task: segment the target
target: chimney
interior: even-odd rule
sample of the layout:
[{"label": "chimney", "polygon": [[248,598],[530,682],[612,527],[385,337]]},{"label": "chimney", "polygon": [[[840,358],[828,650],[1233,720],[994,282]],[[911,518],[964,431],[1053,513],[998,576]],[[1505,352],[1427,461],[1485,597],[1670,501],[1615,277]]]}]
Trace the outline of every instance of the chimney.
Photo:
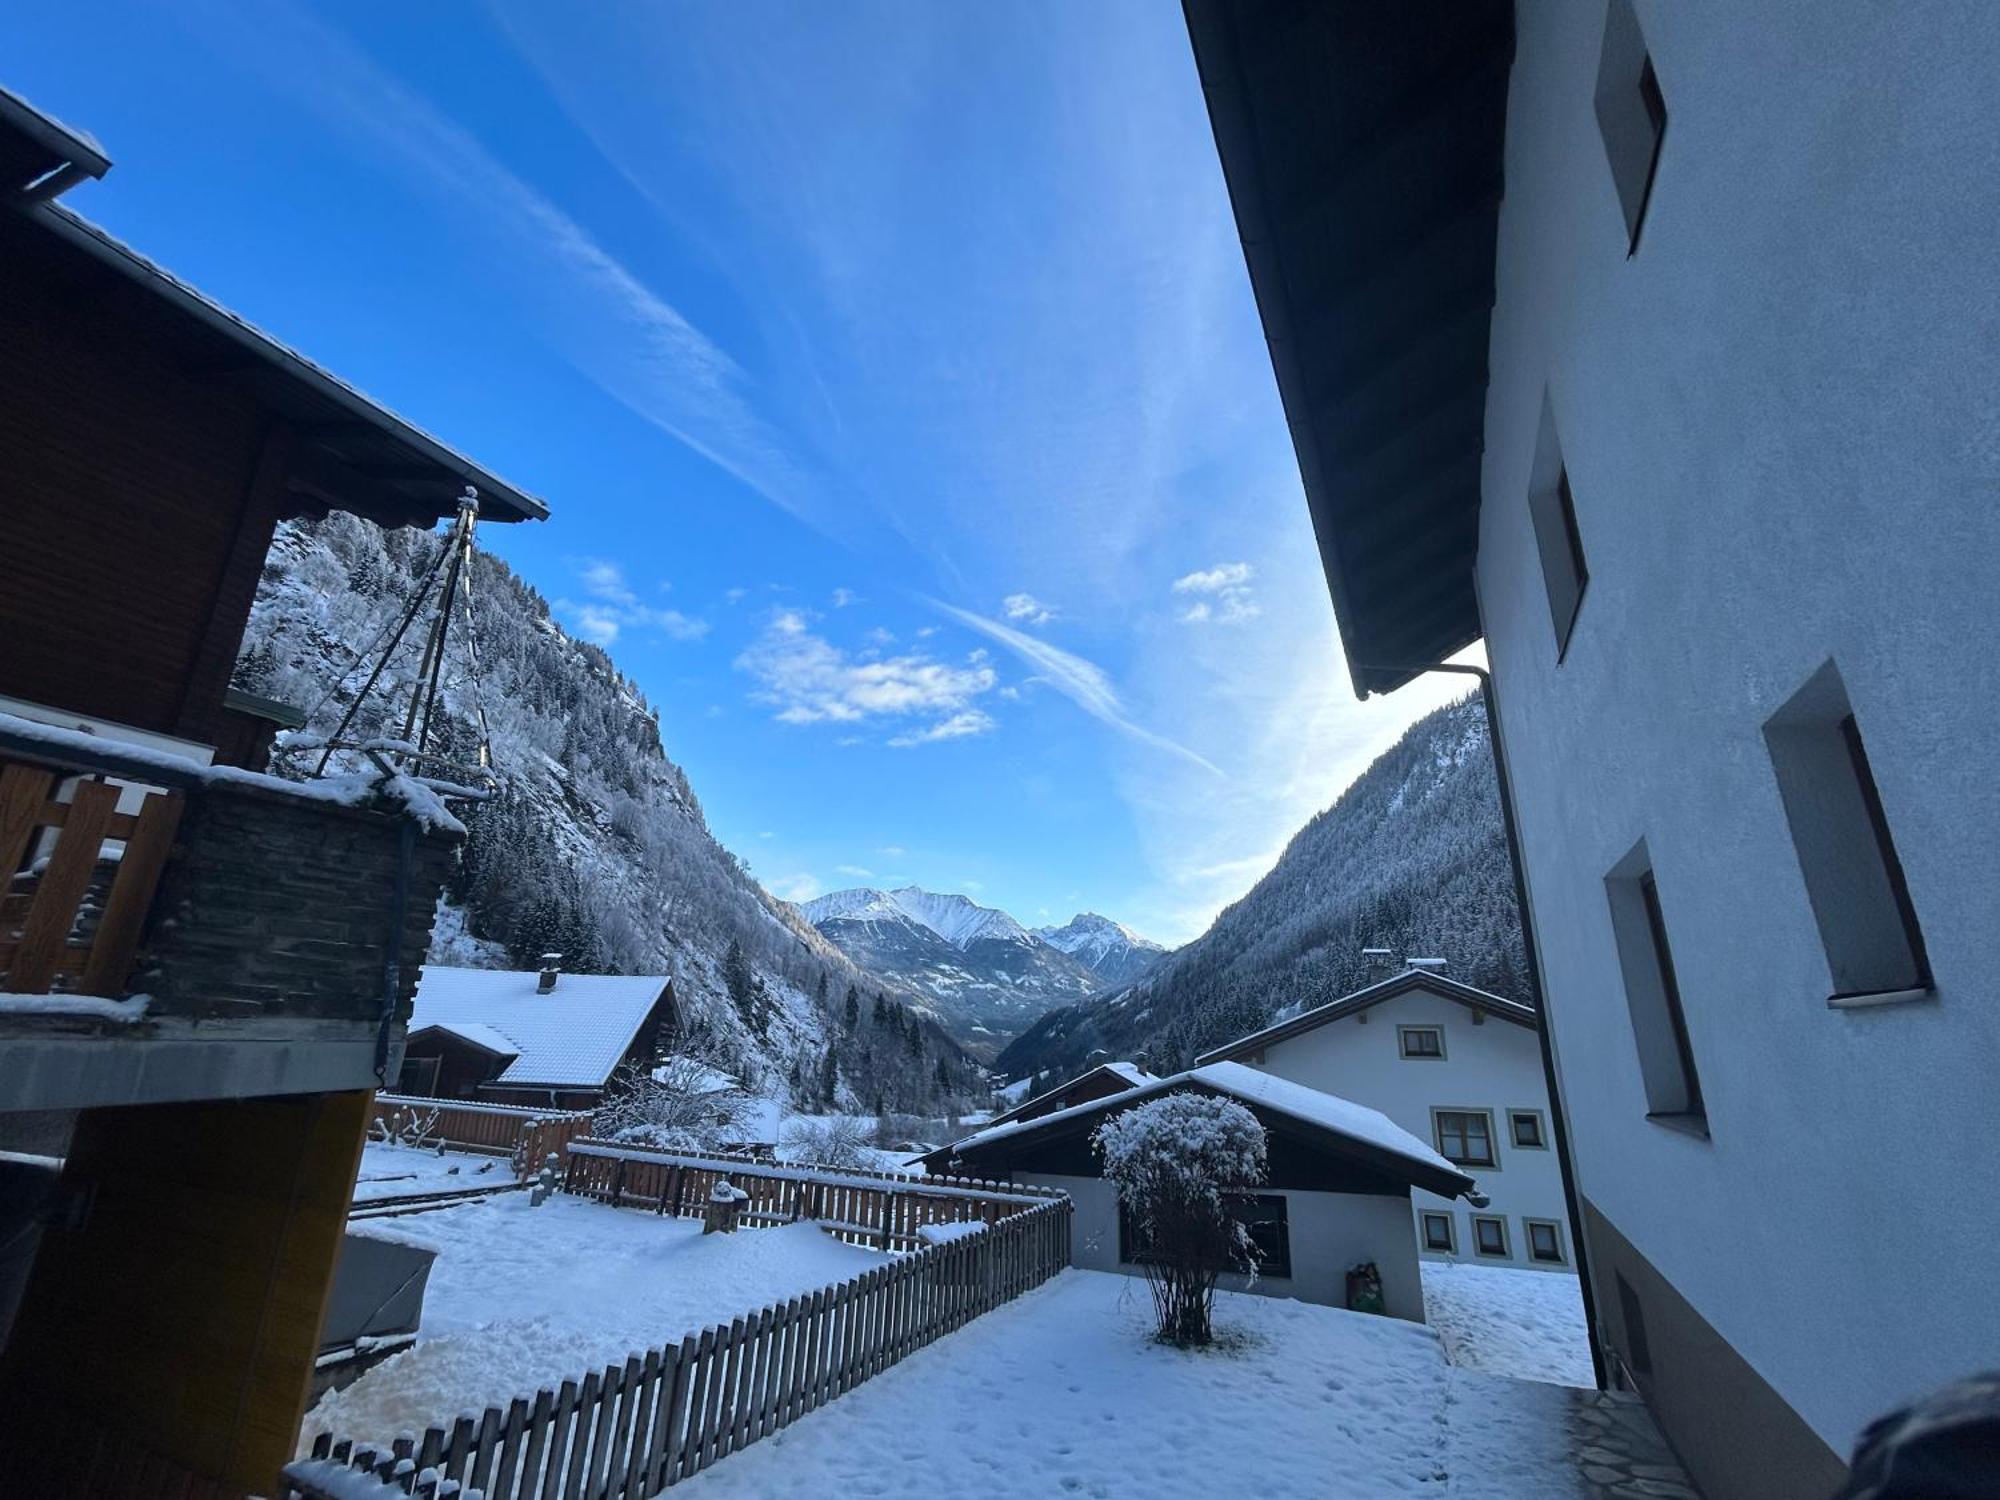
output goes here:
[{"label": "chimney", "polygon": [[1394,965],[1394,952],[1390,947],[1365,947],[1362,951],[1363,958],[1368,961],[1371,967],[1378,970],[1392,969]]},{"label": "chimney", "polygon": [[541,966],[538,978],[537,994],[545,995],[554,992],[560,974],[561,954],[552,952],[541,955]]},{"label": "chimney", "polygon": [[1431,972],[1441,972],[1448,967],[1448,960],[1442,957],[1411,957],[1406,962],[1406,966],[1413,969],[1419,969]]}]

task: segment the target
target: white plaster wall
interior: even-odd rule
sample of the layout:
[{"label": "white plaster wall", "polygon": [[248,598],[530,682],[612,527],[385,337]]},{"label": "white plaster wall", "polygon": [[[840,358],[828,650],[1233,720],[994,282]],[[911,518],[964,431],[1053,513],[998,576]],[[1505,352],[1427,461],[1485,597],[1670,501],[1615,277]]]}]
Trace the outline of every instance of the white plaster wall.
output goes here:
[{"label": "white plaster wall", "polygon": [[[1287,1277],[1225,1275],[1218,1284],[1223,1288],[1340,1307],[1345,1305],[1345,1273],[1356,1264],[1373,1260],[1380,1271],[1386,1309],[1391,1316],[1424,1322],[1422,1286],[1407,1202],[1400,1197],[1263,1189],[1286,1199],[1293,1276]],[[1140,1267],[1120,1263],[1116,1188],[1104,1179],[1042,1175],[1036,1180],[1069,1192],[1074,1205],[1072,1263],[1080,1268],[1139,1276]]]},{"label": "white plaster wall", "polygon": [[[1510,1107],[1541,1112],[1544,1139],[1552,1142],[1545,1078],[1537,1033],[1491,1016],[1477,1026],[1468,1007],[1435,995],[1412,991],[1270,1046],[1252,1067],[1375,1108],[1420,1139],[1435,1145],[1431,1108],[1485,1109],[1492,1112],[1497,1169],[1467,1168],[1492,1201],[1483,1211],[1423,1190],[1412,1190],[1412,1214],[1429,1209],[1453,1214],[1458,1259],[1529,1266],[1524,1218],[1547,1219],[1561,1225],[1566,1261],[1569,1232],[1559,1164],[1552,1145],[1544,1149],[1514,1149],[1506,1113]],[[1470,1218],[1473,1212],[1507,1219],[1509,1254],[1507,1261],[1474,1255]],[[1441,1027],[1446,1055],[1442,1060],[1400,1058],[1397,1027],[1411,1024]],[[1540,1267],[1567,1271],[1569,1265]]]},{"label": "white plaster wall", "polygon": [[[1581,1189],[1837,1451],[1874,1415],[1961,1373],[1991,1367],[2000,1344],[2000,1159],[1987,1138],[2000,1107],[2000,720],[2000,114],[2000,14],[1988,3],[1648,3],[1638,5],[1670,117],[1641,248],[1632,260],[1591,106],[1605,6],[1582,1],[1519,5],[1484,462],[1479,580]],[[1829,978],[1760,725],[1831,655],[1846,679],[1939,983],[1936,1001],[1867,1013],[1828,1010]],[[1649,1123],[1601,878],[1643,836],[1649,842],[1714,1137],[1705,1143]],[[1550,388],[1592,577],[1560,668],[1525,502],[1544,387]]]}]

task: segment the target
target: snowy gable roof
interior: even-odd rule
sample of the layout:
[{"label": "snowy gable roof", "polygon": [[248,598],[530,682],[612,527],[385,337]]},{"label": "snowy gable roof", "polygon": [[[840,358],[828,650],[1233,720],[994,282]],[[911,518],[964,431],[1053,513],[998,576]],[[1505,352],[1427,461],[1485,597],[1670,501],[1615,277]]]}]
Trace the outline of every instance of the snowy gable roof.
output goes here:
[{"label": "snowy gable roof", "polygon": [[553,992],[537,994],[538,973],[426,965],[417,987],[409,1031],[443,1027],[484,1047],[480,1034],[506,1043],[495,1050],[517,1055],[493,1081],[504,1085],[544,1085],[595,1088],[607,1082],[670,982],[665,976],[605,976],[562,974]]},{"label": "snowy gable roof", "polygon": [[1156,1077],[1131,1061],[1115,1061],[1097,1065],[1067,1082],[1021,1101],[992,1119],[990,1126],[1018,1120],[1030,1115],[1043,1119],[1058,1111],[1038,1108],[1050,1101],[1084,1090],[1096,1090],[1090,1097],[1094,1098],[1156,1081]]},{"label": "snowy gable roof", "polygon": [[512,1040],[491,1026],[475,1022],[452,1021],[448,1022],[439,1021],[411,1027],[413,1035],[417,1030],[447,1033],[476,1047],[499,1056],[518,1057],[520,1049]]},{"label": "snowy gable roof", "polygon": [[1415,1185],[1453,1198],[1474,1188],[1473,1179],[1425,1143],[1378,1111],[1335,1095],[1263,1073],[1236,1062],[1218,1062],[1035,1118],[992,1125],[948,1147],[948,1154],[982,1166],[982,1155],[990,1162],[995,1148],[1065,1133],[1104,1114],[1128,1108],[1179,1089],[1191,1088],[1230,1097],[1252,1109],[1290,1122],[1304,1134],[1335,1143],[1348,1154],[1365,1157]]},{"label": "snowy gable roof", "polygon": [[1240,1058],[1416,989],[1458,1002],[1477,1012],[1504,1020],[1531,1030],[1538,1028],[1538,1014],[1532,1007],[1422,968],[1409,968],[1385,980],[1212,1049],[1196,1059],[1198,1065]]}]

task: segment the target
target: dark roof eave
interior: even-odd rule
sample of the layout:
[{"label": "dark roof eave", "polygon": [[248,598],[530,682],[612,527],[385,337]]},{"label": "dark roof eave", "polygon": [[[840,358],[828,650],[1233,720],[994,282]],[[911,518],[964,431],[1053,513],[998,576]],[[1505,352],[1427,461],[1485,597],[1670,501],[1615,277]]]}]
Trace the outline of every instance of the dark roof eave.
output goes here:
[{"label": "dark roof eave", "polygon": [[[410,423],[194,289],[107,232],[59,204],[44,201],[21,210],[63,241],[244,349],[271,371],[341,408],[358,421],[411,451],[421,462],[436,466],[439,478],[472,485],[479,491],[483,519],[503,522],[547,519],[548,508],[541,499],[515,486]],[[438,515],[450,515],[450,506],[441,506]]]},{"label": "dark roof eave", "polygon": [[[1295,451],[1352,682],[1358,698],[1394,690],[1481,637],[1471,568],[1452,561],[1427,571],[1421,549],[1414,552],[1423,587],[1389,590],[1386,600],[1368,599],[1349,562],[1346,531],[1371,501],[1393,519],[1394,500],[1343,480],[1317,429],[1324,410],[1301,352],[1304,330],[1341,329],[1366,320],[1338,316],[1355,288],[1327,287],[1316,306],[1299,306],[1293,287],[1312,278],[1287,273],[1311,265],[1324,251],[1308,227],[1293,234],[1273,202],[1279,186],[1262,147],[1264,138],[1297,145],[1289,185],[1322,187],[1348,169],[1363,173],[1407,141],[1465,147],[1466,137],[1449,126],[1478,120],[1475,150],[1491,158],[1435,180],[1459,184],[1453,211],[1476,219],[1488,245],[1496,238],[1506,79],[1513,47],[1511,0],[1324,0],[1312,7],[1251,5],[1242,0],[1183,0],[1184,13],[1223,171]],[[1289,72],[1301,92],[1292,98],[1252,86],[1243,47],[1289,27],[1283,44],[1301,44],[1299,33],[1324,28],[1312,41],[1338,41],[1342,29],[1378,40],[1385,27],[1399,27],[1408,48],[1324,45],[1315,53],[1337,61],[1324,78]],[[1350,261],[1380,267],[1410,248],[1411,224],[1387,213],[1349,215],[1340,222]],[[1338,95],[1341,62],[1377,75],[1370,83],[1406,114],[1369,113],[1359,122],[1302,91]],[[1431,317],[1439,289],[1421,284],[1422,261],[1414,259],[1402,301]],[[1477,480],[1457,497],[1456,532],[1476,531]],[[1413,550],[1450,535],[1450,528],[1409,528]],[[1481,318],[1477,390],[1483,395],[1485,318]],[[1423,333],[1420,323],[1398,330],[1401,348]],[[1460,72],[1438,71],[1437,58],[1448,56]],[[1365,293],[1373,304],[1390,305],[1373,285]],[[1385,88],[1379,75],[1401,67]],[[1356,249],[1356,236],[1381,240]]]}]

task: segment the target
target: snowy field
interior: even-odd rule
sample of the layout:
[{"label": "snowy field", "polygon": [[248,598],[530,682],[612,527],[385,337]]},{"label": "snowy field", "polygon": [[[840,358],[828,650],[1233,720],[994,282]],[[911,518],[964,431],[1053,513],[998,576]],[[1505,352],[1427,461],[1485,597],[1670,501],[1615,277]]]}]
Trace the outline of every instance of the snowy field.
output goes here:
[{"label": "snowy field", "polygon": [[879,1253],[839,1243],[809,1223],[704,1237],[698,1220],[666,1218],[558,1195],[537,1209],[519,1192],[440,1211],[364,1223],[362,1232],[438,1248],[428,1284],[419,1343],[318,1402],[303,1424],[304,1441],[322,1429],[378,1443],[458,1414],[508,1402],[695,1330],[785,1298],[845,1280],[882,1263]]},{"label": "snowy field", "polygon": [[770,1439],[732,1456],[691,1482],[694,1497],[866,1495],[886,1500],[973,1496],[988,1500],[1038,1500],[1071,1494],[1105,1500],[1211,1500],[1224,1495],[1309,1496],[1369,1500],[1398,1496],[1478,1496],[1496,1500],[1562,1500],[1581,1495],[1565,1415],[1567,1394],[1552,1387],[1449,1366],[1433,1333],[1418,1325],[1270,1298],[1219,1293],[1215,1319],[1224,1347],[1183,1352],[1152,1342],[1145,1284],[1119,1275],[1071,1270],[1017,1301],[991,1312]]},{"label": "snowy field", "polygon": [[515,1179],[506,1157],[405,1147],[370,1140],[365,1146],[354,1198],[356,1203],[425,1193],[505,1185]]},{"label": "snowy field", "polygon": [[1422,1262],[1426,1315],[1453,1364],[1494,1374],[1575,1386],[1595,1385],[1578,1279],[1574,1274],[1440,1261]]}]

